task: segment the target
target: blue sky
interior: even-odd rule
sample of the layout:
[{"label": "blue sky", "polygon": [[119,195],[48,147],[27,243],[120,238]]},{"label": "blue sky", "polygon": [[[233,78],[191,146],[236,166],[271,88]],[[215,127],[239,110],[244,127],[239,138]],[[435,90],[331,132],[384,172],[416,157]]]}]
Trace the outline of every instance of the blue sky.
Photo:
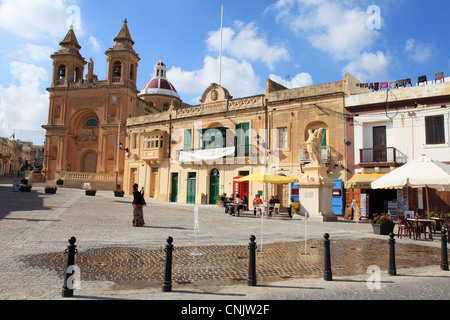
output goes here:
[{"label": "blue sky", "polygon": [[420,1],[416,0],[257,0],[149,0],[145,1],[29,0],[0,0],[0,132],[0,136],[10,137],[14,132],[16,138],[43,144],[45,131],[40,127],[48,121],[48,88],[52,69],[51,54],[59,49],[59,43],[68,31],[68,24],[73,23],[81,47],[81,53],[88,60],[92,58],[95,64],[94,74],[105,80],[106,66],[105,51],[114,45],[113,38],[117,35],[126,17],[137,52],[141,59],[138,70],[138,90],[152,77],[154,66],[161,55],[168,68],[168,77],[177,89],[184,102],[194,105],[211,82],[219,83],[219,61],[221,5],[224,5],[222,84],[235,98],[265,93],[265,80],[270,78],[291,88],[342,80],[344,73],[349,72],[364,82],[378,82],[417,77],[425,74],[433,80],[435,72],[444,71],[447,77],[450,72],[450,49],[448,31],[450,2],[443,0]]}]

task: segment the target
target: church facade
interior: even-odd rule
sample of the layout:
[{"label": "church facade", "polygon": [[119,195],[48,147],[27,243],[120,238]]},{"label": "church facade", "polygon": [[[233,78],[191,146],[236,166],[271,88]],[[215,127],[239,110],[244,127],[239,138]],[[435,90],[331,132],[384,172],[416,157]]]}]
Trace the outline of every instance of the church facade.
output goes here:
[{"label": "church facade", "polygon": [[[123,176],[126,133],[125,123],[128,118],[150,113],[151,106],[137,98],[136,77],[140,58],[133,48],[134,43],[125,20],[120,32],[114,39],[115,45],[106,51],[107,65],[106,80],[100,80],[94,73],[94,62],[85,60],[80,52],[81,47],[72,28],[60,44],[61,48],[51,56],[53,60],[53,72],[51,85],[48,89],[50,96],[48,123],[42,127],[46,130],[44,162],[44,173],[48,180],[64,179],[66,186],[80,187],[81,183],[89,181],[94,188],[113,189],[122,183]],[[83,71],[88,64],[86,77]]]}]

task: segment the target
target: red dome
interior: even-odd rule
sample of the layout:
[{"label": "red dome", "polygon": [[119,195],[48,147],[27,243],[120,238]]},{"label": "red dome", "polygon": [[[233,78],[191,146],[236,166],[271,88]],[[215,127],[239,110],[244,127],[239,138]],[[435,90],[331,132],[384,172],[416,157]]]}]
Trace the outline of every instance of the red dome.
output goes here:
[{"label": "red dome", "polygon": [[174,86],[167,80],[166,75],[166,68],[165,64],[160,60],[154,67],[155,72],[153,77],[143,88],[139,95],[147,95],[156,94],[173,96],[179,98],[179,96]]},{"label": "red dome", "polygon": [[142,91],[149,89],[161,89],[173,91],[173,92],[177,93],[176,89],[174,87],[170,82],[165,79],[161,78],[154,78],[143,87]]}]

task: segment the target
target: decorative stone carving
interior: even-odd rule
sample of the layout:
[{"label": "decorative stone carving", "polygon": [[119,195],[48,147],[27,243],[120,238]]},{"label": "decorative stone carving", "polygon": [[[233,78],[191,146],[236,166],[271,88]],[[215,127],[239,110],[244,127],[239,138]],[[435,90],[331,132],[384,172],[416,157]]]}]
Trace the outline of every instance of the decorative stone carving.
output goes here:
[{"label": "decorative stone carving", "polygon": [[320,140],[324,138],[323,134],[322,133],[322,127],[314,132],[312,130],[308,130],[309,134],[309,137],[305,144],[306,144],[307,150],[310,156],[310,164],[313,165],[317,165],[322,163],[322,160],[320,154],[321,141]]}]

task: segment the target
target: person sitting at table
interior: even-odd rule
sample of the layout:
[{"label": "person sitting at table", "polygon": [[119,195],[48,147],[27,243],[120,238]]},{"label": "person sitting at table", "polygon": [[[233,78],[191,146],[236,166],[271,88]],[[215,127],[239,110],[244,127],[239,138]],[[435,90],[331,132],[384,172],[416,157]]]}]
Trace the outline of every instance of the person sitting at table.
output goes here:
[{"label": "person sitting at table", "polygon": [[238,212],[239,214],[239,209],[242,208],[244,210],[248,209],[248,200],[247,196],[244,195],[240,205],[238,207]]},{"label": "person sitting at table", "polygon": [[272,195],[269,201],[268,212],[268,213],[270,216],[272,211],[273,211],[275,203],[275,197]]},{"label": "person sitting at table", "polygon": [[256,211],[259,210],[261,214],[262,208],[261,210],[261,206],[263,205],[263,202],[259,194],[257,194],[256,193],[255,198],[253,201],[254,210],[252,211],[254,211],[254,215],[256,215]]},{"label": "person sitting at table", "polygon": [[223,201],[223,205],[225,208],[225,213],[228,213],[228,207],[229,203],[233,201],[234,197],[233,193],[230,197],[229,196],[228,198],[226,193],[224,193],[221,199]]},{"label": "person sitting at table", "polygon": [[280,200],[279,200],[277,195],[276,194],[274,200],[273,198],[273,203],[274,205],[277,204],[281,203]]},{"label": "person sitting at table", "polygon": [[227,200],[226,193],[222,193],[224,194],[220,197],[219,201],[220,199],[220,206],[225,207],[226,205]]},{"label": "person sitting at table", "polygon": [[[231,215],[235,215],[235,205],[238,211],[239,210],[239,206],[240,200],[239,195],[235,195],[237,196],[235,198],[233,194],[232,195],[233,200],[229,202],[228,207],[228,213]],[[239,214],[239,211],[238,212]]]},{"label": "person sitting at table", "polygon": [[220,199],[224,204],[227,200],[227,194],[225,193],[224,192]]},{"label": "person sitting at table", "polygon": [[269,205],[273,205],[274,204],[274,200],[275,200],[274,196],[272,195],[269,201]]}]

